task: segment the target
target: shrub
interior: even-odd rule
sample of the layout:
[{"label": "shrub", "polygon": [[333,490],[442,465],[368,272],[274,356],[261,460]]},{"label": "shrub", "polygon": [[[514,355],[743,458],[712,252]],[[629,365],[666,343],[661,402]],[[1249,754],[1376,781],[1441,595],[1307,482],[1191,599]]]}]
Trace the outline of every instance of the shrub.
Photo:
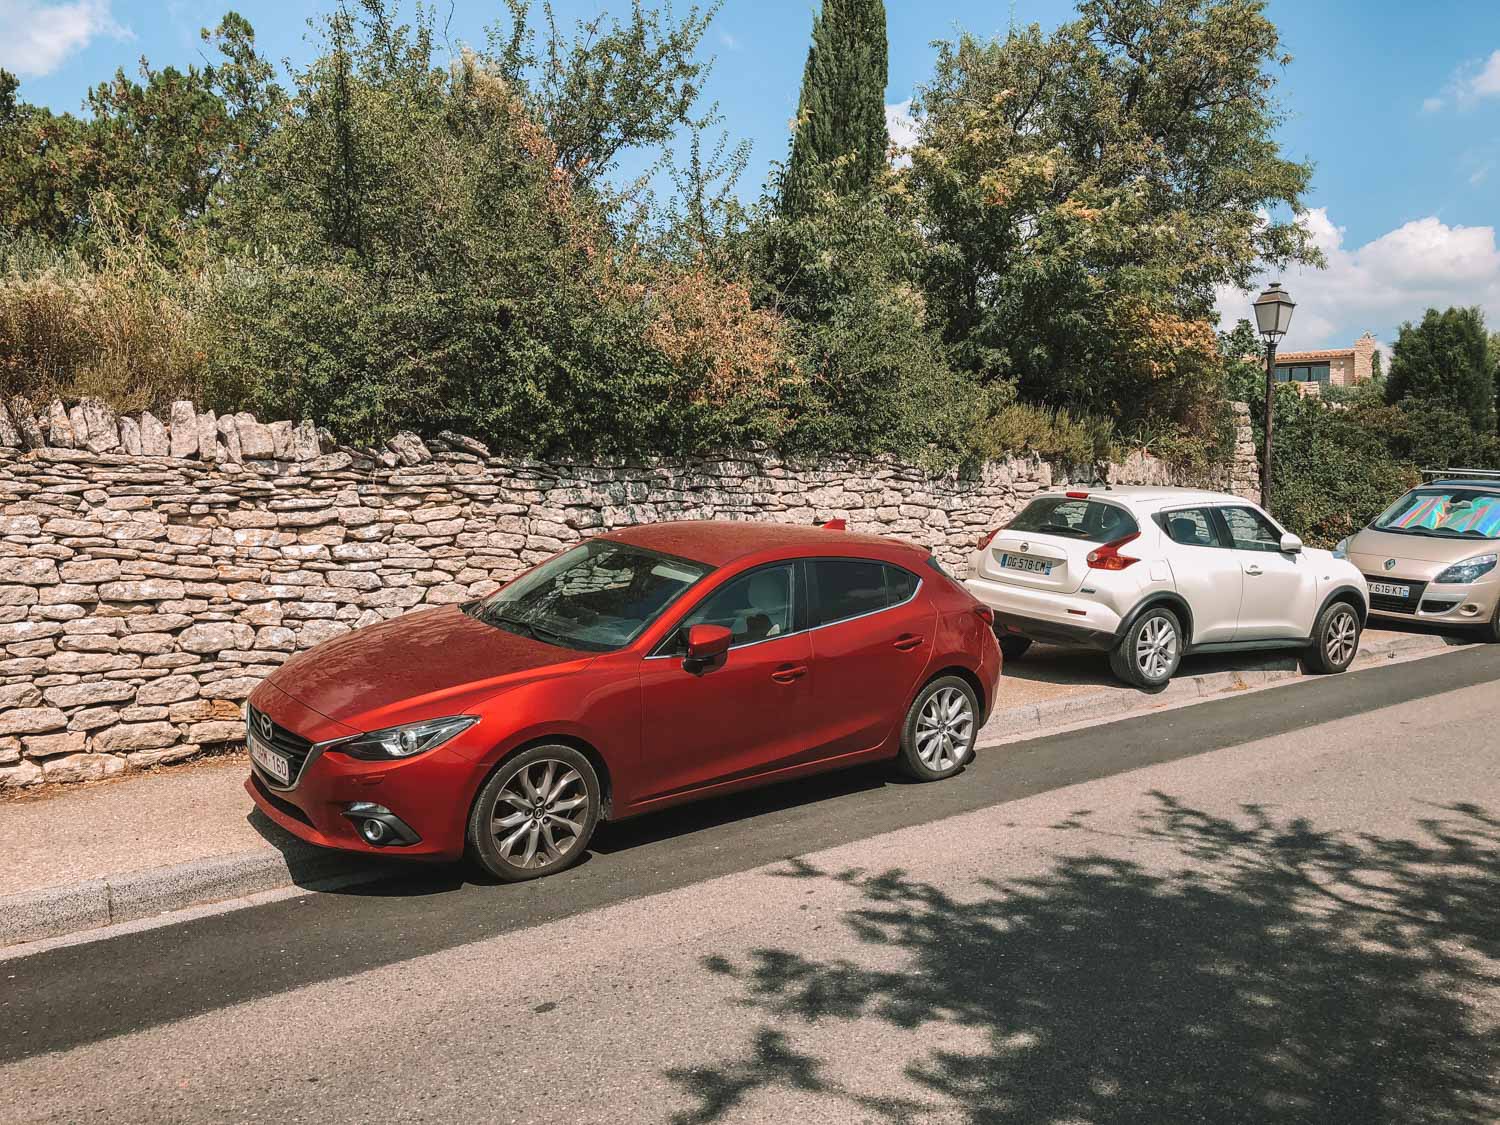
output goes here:
[{"label": "shrub", "polygon": [[1076,417],[1065,409],[1011,401],[996,406],[979,424],[976,439],[976,451],[981,457],[992,458],[1011,453],[1028,453],[1081,466],[1090,466],[1111,460],[1116,454],[1116,435],[1111,421],[1089,416]]},{"label": "shrub", "polygon": [[1292,387],[1282,386],[1276,396],[1275,447],[1273,462],[1273,514],[1312,546],[1330,547],[1359,529],[1420,478],[1413,466],[1391,455],[1379,430],[1357,411],[1335,409],[1314,399],[1304,399]]},{"label": "shrub", "polygon": [[24,394],[39,402],[54,395],[66,398],[99,397],[122,409],[158,407],[174,398],[194,395],[201,389],[206,347],[193,306],[201,299],[201,278],[190,271],[165,269],[153,248],[141,241],[125,240],[107,248],[97,269],[72,252],[59,252],[31,242],[12,242],[0,248],[0,389],[5,395]]},{"label": "shrub", "polygon": [[246,248],[225,268],[210,314],[218,339],[211,358],[210,391],[216,400],[288,415],[317,417],[347,439],[379,440],[398,427],[463,429],[511,452],[604,454],[689,452],[777,438],[782,423],[776,397],[791,372],[777,316],[751,306],[746,286],[686,262],[648,255],[616,236],[604,205],[541,123],[518,75],[471,55],[449,72],[432,66],[431,28],[362,27],[339,15],[331,24],[329,50],[299,79],[294,112],[264,146],[259,175],[232,196],[222,224],[234,244]]}]

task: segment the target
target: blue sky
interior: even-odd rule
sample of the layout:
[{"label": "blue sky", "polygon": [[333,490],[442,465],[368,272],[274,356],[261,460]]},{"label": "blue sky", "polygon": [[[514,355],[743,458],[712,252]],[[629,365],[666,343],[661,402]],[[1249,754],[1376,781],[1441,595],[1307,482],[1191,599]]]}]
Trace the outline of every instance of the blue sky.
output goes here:
[{"label": "blue sky", "polygon": [[[1500,258],[1495,229],[1500,223],[1500,1],[1437,0],[1421,5],[1384,0],[1270,0],[1268,7],[1294,60],[1281,76],[1280,94],[1288,117],[1279,134],[1286,153],[1316,162],[1307,222],[1330,259],[1330,268],[1283,278],[1299,302],[1288,347],[1339,346],[1368,329],[1389,344],[1401,320],[1419,317],[1428,304],[1481,304],[1494,328],[1500,328]],[[226,5],[199,0],[0,0],[0,65],[22,74],[22,97],[61,110],[76,110],[90,84],[146,55],[156,65],[183,64],[200,58],[199,27],[214,24]],[[772,161],[783,156],[814,9],[814,0],[727,0],[704,45],[717,59],[707,96],[718,101],[731,135],[753,140],[753,159],[744,187],[758,187]],[[1003,33],[1010,20],[1052,27],[1073,14],[1071,2],[1016,0],[1013,5],[962,0],[941,4],[887,0],[891,60],[888,102],[899,106],[931,70],[931,41],[966,30],[979,34]],[[242,0],[234,6],[254,24],[264,53],[296,62],[308,57],[307,6],[268,0]],[[478,40],[501,6],[453,0],[440,16],[454,45]],[[625,4],[557,0],[558,14],[565,20]],[[1226,291],[1219,298],[1225,316],[1240,316],[1249,298]]]}]

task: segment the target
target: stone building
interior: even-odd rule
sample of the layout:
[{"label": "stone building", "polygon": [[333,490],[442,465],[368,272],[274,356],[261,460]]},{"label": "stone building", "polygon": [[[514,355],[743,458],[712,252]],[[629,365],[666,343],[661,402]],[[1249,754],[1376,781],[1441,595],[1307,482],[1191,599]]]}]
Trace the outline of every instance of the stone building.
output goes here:
[{"label": "stone building", "polygon": [[1349,348],[1283,352],[1276,356],[1276,377],[1278,382],[1294,382],[1303,394],[1320,394],[1323,386],[1354,386],[1373,377],[1373,358],[1378,348],[1378,342],[1373,335],[1367,332]]}]

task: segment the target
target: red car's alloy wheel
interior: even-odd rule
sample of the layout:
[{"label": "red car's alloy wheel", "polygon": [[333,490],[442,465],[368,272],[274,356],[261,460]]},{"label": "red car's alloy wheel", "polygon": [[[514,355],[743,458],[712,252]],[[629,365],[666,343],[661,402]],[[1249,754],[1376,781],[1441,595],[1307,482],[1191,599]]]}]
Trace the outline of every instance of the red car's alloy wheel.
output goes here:
[{"label": "red car's alloy wheel", "polygon": [[972,688],[961,677],[942,676],[929,683],[918,693],[907,714],[902,730],[899,764],[908,775],[923,781],[943,779],[959,772],[971,758],[978,731],[978,704]]},{"label": "red car's alloy wheel", "polygon": [[565,763],[549,758],[528,763],[513,774],[500,791],[490,827],[502,858],[520,868],[545,868],[561,860],[583,840],[584,824],[572,818],[588,806],[588,797],[581,773]]},{"label": "red car's alloy wheel", "polygon": [[481,789],[469,817],[469,852],[489,873],[507,881],[522,881],[564,869],[581,858],[597,823],[601,803],[598,777],[588,760],[571,746],[534,746],[502,764]]},{"label": "red car's alloy wheel", "polygon": [[918,757],[930,769],[936,772],[946,772],[958,765],[968,753],[969,744],[973,735],[974,715],[969,697],[958,686],[945,686],[928,696],[918,716],[916,728],[916,746]]}]

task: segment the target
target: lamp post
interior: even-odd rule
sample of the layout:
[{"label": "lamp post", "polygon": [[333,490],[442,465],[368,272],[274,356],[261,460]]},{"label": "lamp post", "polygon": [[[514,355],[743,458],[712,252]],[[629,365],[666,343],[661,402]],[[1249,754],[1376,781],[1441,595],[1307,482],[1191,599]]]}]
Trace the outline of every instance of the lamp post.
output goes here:
[{"label": "lamp post", "polygon": [[1277,344],[1288,331],[1294,306],[1291,296],[1274,280],[1255,300],[1254,308],[1258,330],[1266,341],[1266,378],[1261,500],[1261,507],[1270,511],[1273,449],[1272,445],[1275,381],[1275,360]]}]

